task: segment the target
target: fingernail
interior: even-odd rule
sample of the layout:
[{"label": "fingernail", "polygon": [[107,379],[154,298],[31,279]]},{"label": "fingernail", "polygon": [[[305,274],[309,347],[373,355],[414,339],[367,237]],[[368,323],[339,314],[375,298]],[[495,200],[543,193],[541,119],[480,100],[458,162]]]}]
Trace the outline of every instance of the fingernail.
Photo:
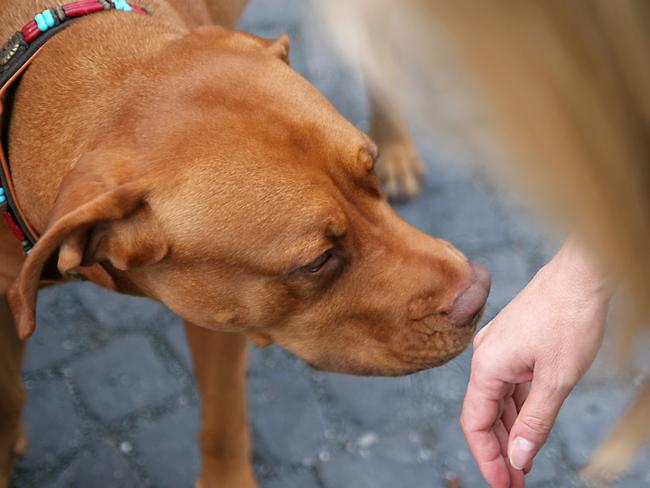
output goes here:
[{"label": "fingernail", "polygon": [[510,450],[509,459],[512,467],[518,470],[522,470],[530,461],[532,457],[532,453],[534,450],[534,444],[525,438],[520,437],[516,437],[513,442],[512,446]]}]

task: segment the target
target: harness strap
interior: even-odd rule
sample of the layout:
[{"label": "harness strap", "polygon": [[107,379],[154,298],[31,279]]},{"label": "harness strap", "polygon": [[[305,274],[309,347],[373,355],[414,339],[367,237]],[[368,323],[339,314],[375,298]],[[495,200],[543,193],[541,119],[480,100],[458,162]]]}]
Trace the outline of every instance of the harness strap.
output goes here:
[{"label": "harness strap", "polygon": [[48,9],[38,14],[19,31],[15,33],[0,50],[0,212],[11,229],[20,242],[25,254],[29,254],[39,235],[26,218],[19,203],[12,180],[7,154],[4,148],[8,146],[8,127],[11,107],[9,90],[40,52],[47,41],[60,31],[64,29],[80,17],[111,9],[148,14],[144,8],[130,4],[125,0],[82,0],[59,7]]}]

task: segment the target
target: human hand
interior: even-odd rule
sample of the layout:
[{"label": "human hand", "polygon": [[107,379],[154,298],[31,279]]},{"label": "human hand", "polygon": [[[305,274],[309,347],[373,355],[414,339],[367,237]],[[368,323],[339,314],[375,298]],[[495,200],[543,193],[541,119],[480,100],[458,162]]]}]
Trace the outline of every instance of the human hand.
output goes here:
[{"label": "human hand", "polygon": [[592,363],[602,341],[609,296],[603,276],[572,240],[568,241],[558,253],[508,305],[475,336],[471,373],[461,415],[461,425],[473,455],[483,476],[492,488],[525,487],[524,475],[532,468],[532,461],[547,439],[559,410],[567,396]]}]

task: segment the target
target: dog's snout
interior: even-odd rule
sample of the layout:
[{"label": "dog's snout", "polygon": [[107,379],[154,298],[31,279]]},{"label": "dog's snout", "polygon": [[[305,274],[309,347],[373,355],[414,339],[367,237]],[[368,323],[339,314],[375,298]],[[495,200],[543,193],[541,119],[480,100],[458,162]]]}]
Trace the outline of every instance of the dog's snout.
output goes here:
[{"label": "dog's snout", "polygon": [[472,267],[473,275],[470,283],[455,299],[447,316],[449,321],[454,324],[460,326],[472,326],[475,324],[483,310],[490,290],[491,280],[489,272],[484,266],[476,263],[472,263]]}]

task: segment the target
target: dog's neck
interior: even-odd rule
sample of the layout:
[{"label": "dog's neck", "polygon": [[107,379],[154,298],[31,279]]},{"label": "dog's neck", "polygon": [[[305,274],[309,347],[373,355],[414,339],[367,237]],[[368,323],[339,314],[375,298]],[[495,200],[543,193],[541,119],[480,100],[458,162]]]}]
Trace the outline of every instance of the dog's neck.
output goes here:
[{"label": "dog's neck", "polygon": [[[110,141],[111,135],[117,133],[118,126],[127,124],[130,105],[137,102],[125,87],[125,80],[134,77],[148,77],[147,66],[155,65],[154,57],[164,62],[165,45],[189,31],[189,26],[181,22],[175,11],[167,2],[150,2],[141,3],[155,12],[151,18],[131,15],[95,15],[82,19],[50,40],[25,74],[16,88],[9,133],[8,151],[14,184],[26,217],[38,231],[43,230],[49,210],[54,202],[62,178],[84,153],[108,141],[120,145],[120,140]],[[16,7],[10,18],[23,17],[23,23],[33,14],[27,5],[35,2],[15,2]],[[7,30],[6,24],[0,20],[3,33]]]},{"label": "dog's neck", "polygon": [[[137,4],[145,8],[161,21],[171,26],[182,27],[189,29],[210,22],[209,13],[203,1],[189,2],[185,0],[138,0]],[[0,12],[0,38],[3,42],[8,39],[37,13],[44,9],[63,5],[75,0],[3,0]]]}]

